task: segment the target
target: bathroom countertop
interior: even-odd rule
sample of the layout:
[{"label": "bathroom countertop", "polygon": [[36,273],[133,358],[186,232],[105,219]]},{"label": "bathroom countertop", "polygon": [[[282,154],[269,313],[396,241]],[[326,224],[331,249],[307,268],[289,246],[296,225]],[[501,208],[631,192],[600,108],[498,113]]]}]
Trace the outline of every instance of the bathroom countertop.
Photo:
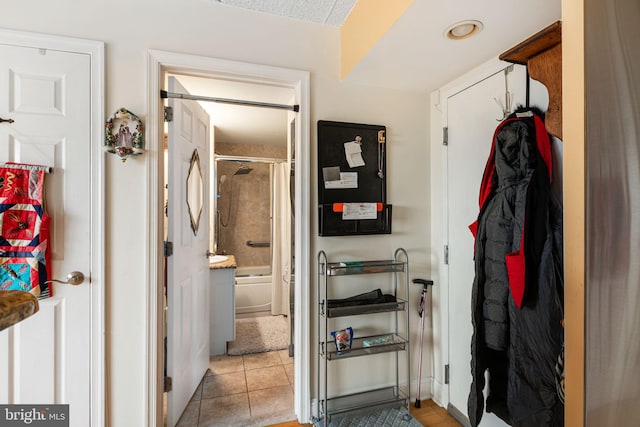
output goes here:
[{"label": "bathroom countertop", "polygon": [[39,306],[37,298],[33,295],[27,292],[15,290],[9,291],[0,291],[0,330],[3,330],[34,314],[39,310]]},{"label": "bathroom countertop", "polygon": [[210,264],[210,269],[222,269],[237,268],[237,263],[236,265],[235,257],[232,255],[228,255],[227,254],[228,258],[226,261]]}]

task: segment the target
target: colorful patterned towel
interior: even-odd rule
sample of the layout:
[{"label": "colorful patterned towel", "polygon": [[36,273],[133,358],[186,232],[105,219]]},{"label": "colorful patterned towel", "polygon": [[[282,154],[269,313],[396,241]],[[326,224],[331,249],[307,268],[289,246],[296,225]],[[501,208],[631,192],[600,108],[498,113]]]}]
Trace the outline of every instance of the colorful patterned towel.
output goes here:
[{"label": "colorful patterned towel", "polygon": [[50,219],[44,211],[43,204],[44,174],[48,168],[43,166],[6,163],[0,165],[0,290],[18,290],[30,292],[39,298],[46,298],[52,295],[50,284],[45,283],[49,278],[50,253],[49,246],[49,227]]}]

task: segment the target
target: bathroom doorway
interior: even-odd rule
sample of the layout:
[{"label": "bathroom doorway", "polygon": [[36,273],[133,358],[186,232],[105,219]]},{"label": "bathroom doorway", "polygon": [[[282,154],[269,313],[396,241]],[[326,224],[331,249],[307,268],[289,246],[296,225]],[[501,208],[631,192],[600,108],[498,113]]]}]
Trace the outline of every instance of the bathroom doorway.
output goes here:
[{"label": "bathroom doorway", "polygon": [[[235,340],[228,343],[226,354],[212,354],[209,369],[182,415],[182,420],[194,419],[195,412],[208,423],[246,422],[261,426],[264,422],[294,420],[293,328],[290,310],[293,306],[292,253],[295,247],[291,231],[293,214],[290,187],[293,157],[292,117],[285,111],[273,111],[251,106],[240,106],[198,101],[211,117],[212,141],[212,156],[207,160],[211,170],[210,183],[212,204],[210,208],[211,249],[217,254],[235,259],[235,320]],[[283,104],[295,100],[293,89],[180,74],[169,74],[178,80],[189,94],[205,97]],[[251,335],[256,329],[269,336],[269,340],[254,340]],[[236,345],[248,341],[249,347]],[[268,399],[276,399],[266,406]],[[272,377],[265,382],[264,375]],[[231,409],[227,414],[221,408]]]},{"label": "bathroom doorway", "polygon": [[[163,366],[163,355],[164,331],[163,324],[164,294],[162,284],[164,269],[164,251],[162,225],[164,211],[162,178],[165,161],[163,154],[163,110],[164,100],[158,94],[165,89],[166,73],[195,75],[223,80],[258,83],[266,86],[285,87],[292,89],[295,94],[295,103],[300,107],[295,116],[295,200],[295,217],[301,219],[295,222],[295,266],[294,271],[295,307],[311,307],[311,226],[310,222],[311,210],[309,189],[311,185],[310,160],[310,73],[305,71],[157,50],[149,50],[147,57],[147,90],[149,113],[147,120],[147,142],[148,168],[147,181],[150,212],[147,230],[149,237],[149,261],[147,267],[147,279],[146,318],[147,332],[146,337],[149,361],[145,366],[147,382],[147,414],[150,425],[161,425],[164,377]],[[304,423],[311,420],[311,357],[312,348],[310,323],[311,319],[310,310],[297,309],[292,316],[295,320],[294,337],[294,409],[297,420]]]}]

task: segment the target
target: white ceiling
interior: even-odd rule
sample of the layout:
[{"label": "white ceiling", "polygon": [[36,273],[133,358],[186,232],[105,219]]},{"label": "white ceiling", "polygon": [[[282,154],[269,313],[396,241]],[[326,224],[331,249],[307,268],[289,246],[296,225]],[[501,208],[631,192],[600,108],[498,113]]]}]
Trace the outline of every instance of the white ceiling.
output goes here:
[{"label": "white ceiling", "polygon": [[[561,0],[520,1],[506,0],[448,0],[415,0],[408,9],[346,78],[347,82],[412,91],[421,91],[429,93],[516,45],[561,18]],[[472,37],[456,41],[445,38],[443,34],[450,25],[467,20],[478,20],[484,24],[484,29]]]},{"label": "white ceiling", "polygon": [[[349,74],[343,81],[354,84],[429,93],[507,50],[561,18],[561,0],[520,1],[506,0],[414,0],[409,8]],[[213,118],[216,129],[216,141],[261,144],[286,144],[286,112],[282,111],[202,102]],[[358,0],[210,0],[231,7],[238,7],[269,14],[284,16],[321,25],[340,26]],[[292,90],[182,76],[180,80],[191,94],[288,104],[293,97]],[[445,38],[443,33],[451,24],[467,20],[477,20],[483,22],[483,30],[471,38],[455,41]]]},{"label": "white ceiling", "polygon": [[305,21],[339,27],[348,15],[358,0],[211,0],[226,5],[233,6],[252,10],[269,14],[278,15]]}]

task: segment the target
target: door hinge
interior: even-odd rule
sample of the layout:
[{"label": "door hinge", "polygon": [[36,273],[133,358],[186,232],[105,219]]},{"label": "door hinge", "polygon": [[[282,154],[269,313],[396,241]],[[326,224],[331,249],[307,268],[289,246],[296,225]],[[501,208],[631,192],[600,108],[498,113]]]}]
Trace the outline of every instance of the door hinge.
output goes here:
[{"label": "door hinge", "polygon": [[167,107],[164,107],[164,120],[165,122],[169,122],[173,121],[173,108],[169,106],[165,106]]},{"label": "door hinge", "polygon": [[443,127],[443,144],[444,146],[448,146],[448,127]]},{"label": "door hinge", "polygon": [[168,257],[173,255],[173,243],[169,241],[165,241],[164,244],[164,256],[167,257]]},{"label": "door hinge", "polygon": [[164,392],[168,392],[172,391],[172,377],[164,377]]},{"label": "door hinge", "polygon": [[449,264],[449,250],[448,245],[445,245],[444,248],[444,264],[447,265]]},{"label": "door hinge", "polygon": [[450,380],[450,373],[449,364],[446,364],[444,367],[444,382],[445,384],[449,384]]}]

